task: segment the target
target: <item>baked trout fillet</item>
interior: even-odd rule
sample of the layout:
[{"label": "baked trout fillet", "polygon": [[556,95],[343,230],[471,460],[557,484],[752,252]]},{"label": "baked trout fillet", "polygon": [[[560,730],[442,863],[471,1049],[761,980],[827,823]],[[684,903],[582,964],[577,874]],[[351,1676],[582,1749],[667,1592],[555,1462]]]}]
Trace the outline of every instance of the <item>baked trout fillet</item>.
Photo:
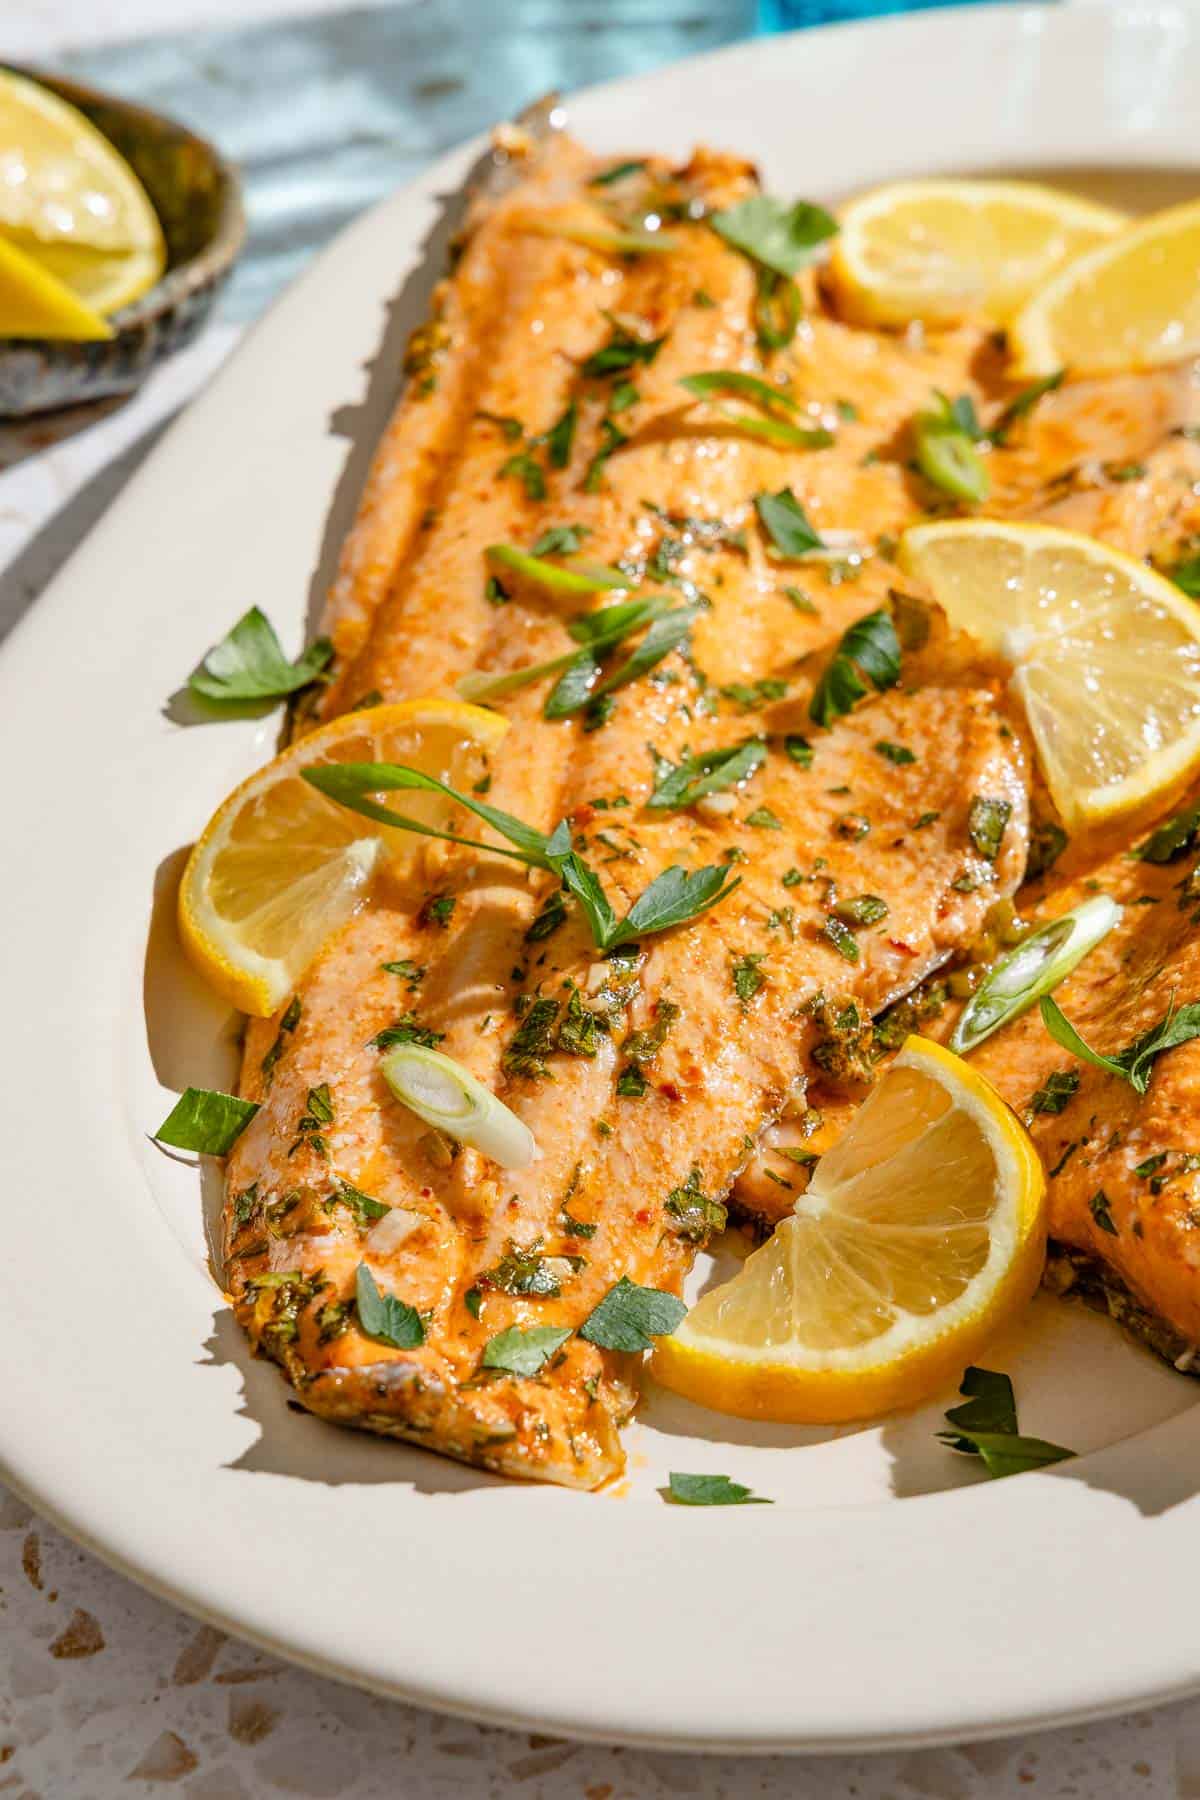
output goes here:
[{"label": "baked trout fillet", "polygon": [[[995,1034],[970,1059],[1026,1121],[1047,1167],[1051,1248],[1046,1284],[1102,1305],[1160,1353],[1189,1367],[1200,1336],[1200,1264],[1193,1236],[1200,1222],[1192,1147],[1200,1149],[1197,1044],[1179,1044],[1157,1068],[1147,1093],[1071,1058],[1050,1038],[1036,1009]],[[990,512],[1072,526],[1134,556],[1170,567],[1188,552],[1200,529],[1200,451],[1195,440],[1197,390],[1189,369],[1072,384],[1046,397],[1017,442],[993,453]],[[1193,836],[1186,826],[1200,797],[1185,799],[1179,830],[1122,829],[1120,847],[1075,845],[1043,880],[1035,869],[1015,899],[1022,926],[1043,923],[1100,892],[1126,908],[1121,922],[1055,995],[1089,1042],[1112,1055],[1199,995]],[[950,986],[940,977],[875,1021],[848,1020],[810,1055],[806,1089],[797,1092],[734,1187],[730,1206],[762,1232],[771,1230],[805,1188],[817,1158],[831,1148],[893,1050],[912,1029],[946,1042],[962,1009],[952,993],[981,975],[1012,938],[1012,918],[992,919],[982,941],[961,953]],[[1062,849],[1044,795],[1035,779],[1035,840]]]},{"label": "baked trout fillet", "polygon": [[[1161,1355],[1190,1371],[1200,1336],[1200,1039],[1172,1043],[1168,1034],[1143,1092],[1119,1075],[1074,1057],[1054,1041],[1035,1008],[995,1033],[970,1058],[1023,1119],[1047,1169],[1051,1250],[1045,1284],[1057,1293],[1073,1293],[1107,1310]],[[1200,993],[1200,788],[1194,788],[1178,812],[1138,839],[1135,849],[1083,861],[1075,872],[1030,884],[1019,898],[1023,922],[1043,925],[1100,893],[1125,909],[1118,924],[1054,992],[1057,1003],[1090,1048],[1114,1060],[1132,1045],[1151,1040]],[[736,1208],[769,1231],[806,1186],[813,1161],[833,1145],[897,1043],[911,1028],[946,1042],[962,1009],[937,978],[887,1013],[817,1047],[814,1077],[801,1098],[765,1133],[759,1154],[743,1173],[733,1194]],[[978,951],[983,960],[997,951],[995,943]]]},{"label": "baked trout fillet", "polygon": [[[675,620],[673,642],[622,671],[620,682],[565,718],[546,718],[547,677],[492,699],[511,726],[475,791],[545,833],[564,820],[620,917],[665,869],[726,869],[739,882],[707,911],[602,955],[579,907],[550,876],[477,849],[430,843],[323,950],[285,1011],[247,1030],[241,1093],[262,1105],[230,1155],[225,1220],[228,1286],[241,1324],[313,1412],[510,1474],[593,1488],[623,1468],[619,1429],[635,1405],[639,1341],[627,1318],[631,1287],[675,1294],[761,1133],[786,1105],[833,1020],[879,1012],[979,934],[988,909],[1015,889],[1027,861],[1029,764],[1022,726],[1005,701],[1003,676],[931,610],[893,594],[892,537],[924,504],[895,444],[903,420],[984,353],[985,333],[964,330],[927,345],[852,331],[812,308],[787,348],[759,348],[757,271],[704,217],[754,190],[746,164],[699,152],[684,169],[639,165],[640,212],[658,209],[670,246],[634,255],[596,199],[610,170],[558,135],[541,144],[509,136],[516,185],[473,211],[456,270],[409,352],[407,392],[381,444],[327,609],[338,658],[325,714],[376,701],[454,694],[465,677],[513,673],[573,649],[566,627],[604,602],[551,581],[510,552],[618,567],[632,597],[659,595]],[[380,1072],[379,1033],[421,1034],[492,1090],[533,1132],[538,1159],[517,1171],[439,1136],[393,1098]],[[897,653],[858,707],[809,717],[815,686],[845,679],[844,633],[864,617]],[[748,429],[745,406],[700,397],[682,378],[732,370],[768,380],[791,399],[792,434]],[[422,1323],[409,1348],[367,1334],[355,1303],[360,1267]],[[749,745],[744,779],[693,803],[680,796],[692,759]],[[540,1367],[496,1367],[495,1342],[512,1328],[555,1334]],[[804,558],[763,499],[791,493],[826,549]]]}]

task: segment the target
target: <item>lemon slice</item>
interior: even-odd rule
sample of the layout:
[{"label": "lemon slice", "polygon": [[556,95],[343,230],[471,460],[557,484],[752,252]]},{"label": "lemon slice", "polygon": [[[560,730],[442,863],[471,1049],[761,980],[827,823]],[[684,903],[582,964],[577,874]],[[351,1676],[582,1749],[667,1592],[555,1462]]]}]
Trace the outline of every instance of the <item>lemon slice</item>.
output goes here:
[{"label": "lemon slice", "polygon": [[1010,341],[1020,375],[1038,376],[1066,366],[1076,375],[1177,363],[1200,352],[1200,202],[1195,201],[1152,215],[1119,236],[1074,259],[1032,297],[1012,322]]},{"label": "lemon slice", "polygon": [[832,1150],[822,1158],[795,1209],[730,1282],[703,1295],[675,1332],[657,1343],[651,1369],[662,1384],[706,1406],[744,1417],[803,1423],[830,1423],[874,1416],[918,1401],[959,1375],[988,1337],[1025,1305],[1039,1281],[1045,1251],[1044,1176],[1035,1149],[1013,1114],[982,1076],[939,1045],[911,1036]]},{"label": "lemon slice", "polygon": [[54,338],[78,340],[106,339],[112,335],[111,329],[100,315],[30,257],[0,236],[0,338]]},{"label": "lemon slice", "polygon": [[107,317],[130,305],[158,282],[165,268],[165,254],[162,245],[110,253],[71,244],[36,244],[27,252],[46,272],[73,294],[77,301],[97,314]]},{"label": "lemon slice", "polygon": [[902,325],[916,319],[946,325],[980,312],[1004,324],[1023,301],[1069,259],[1114,236],[1126,223],[1125,215],[1052,188],[1025,182],[941,179],[889,184],[855,199],[843,210],[828,274],[843,314],[854,322],[869,325]]},{"label": "lemon slice", "polygon": [[[189,857],[179,892],[178,915],[183,945],[207,981],[241,1011],[267,1017],[279,1008],[322,945],[361,905],[379,865],[402,871],[421,841],[410,834],[369,821],[326,798],[299,776],[301,768],[321,762],[399,762],[462,789],[477,781],[508,726],[501,716],[461,702],[432,699],[382,705],[349,713],[311,732],[239,786],[215,813]],[[413,792],[404,794],[405,814],[442,829],[454,806],[435,793]]]},{"label": "lemon slice", "polygon": [[28,239],[44,244],[69,243],[107,252],[161,249],[162,235],[154,209],[134,171],[85,115],[45,87],[8,71],[0,71],[0,230]]},{"label": "lemon slice", "polygon": [[905,533],[898,553],[904,570],[925,583],[951,619],[1013,665],[1013,686],[1025,709],[1051,796],[1068,826],[1089,826],[1148,805],[1172,791],[1200,761],[1200,609],[1170,582],[1143,564],[1084,534],[1034,523],[974,519],[917,526]]}]

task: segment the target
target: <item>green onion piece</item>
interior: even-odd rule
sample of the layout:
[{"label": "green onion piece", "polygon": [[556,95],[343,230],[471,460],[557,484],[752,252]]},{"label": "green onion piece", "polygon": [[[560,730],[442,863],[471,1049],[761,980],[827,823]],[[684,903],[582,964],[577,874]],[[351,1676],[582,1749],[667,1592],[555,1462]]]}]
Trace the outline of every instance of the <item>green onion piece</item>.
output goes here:
[{"label": "green onion piece", "polygon": [[834,435],[822,426],[800,426],[773,416],[763,417],[730,408],[724,396],[728,394],[741,395],[763,408],[769,414],[785,411],[794,415],[803,413],[803,407],[792,395],[751,374],[734,369],[698,373],[680,378],[679,384],[696,397],[715,405],[723,421],[750,436],[788,448],[811,449],[826,447],[834,443]]},{"label": "green onion piece", "polygon": [[615,569],[595,562],[570,568],[532,555],[507,544],[488,545],[484,553],[490,562],[538,584],[549,591],[570,595],[586,595],[605,589],[621,589],[630,587],[630,578]]},{"label": "green onion piece", "polygon": [[802,301],[799,288],[794,280],[760,266],[756,271],[756,288],[753,310],[757,341],[762,349],[770,351],[785,348],[795,337],[801,315]]},{"label": "green onion piece", "polygon": [[589,179],[588,187],[606,187],[623,180],[633,174],[643,172],[647,167],[647,159],[630,159],[619,162]]},{"label": "green onion piece", "polygon": [[536,1141],[526,1125],[490,1091],[457,1062],[439,1051],[410,1043],[396,1046],[381,1059],[380,1068],[394,1097],[426,1123],[459,1142],[471,1145],[504,1168],[527,1168],[539,1156]]},{"label": "green onion piece", "polygon": [[576,662],[580,655],[579,650],[574,648],[564,654],[536,665],[525,665],[504,674],[473,673],[460,678],[455,685],[456,691],[462,699],[476,703],[497,698],[518,690],[546,676],[559,673]]},{"label": "green onion piece", "polygon": [[919,413],[913,427],[916,460],[921,471],[931,483],[954,498],[973,503],[985,500],[990,490],[990,479],[986,468],[967,433],[941,415],[933,413]]},{"label": "green onion piece", "polygon": [[801,403],[785,390],[749,373],[736,370],[719,370],[697,373],[679,378],[679,384],[698,398],[709,399],[715,394],[732,393],[741,395],[768,409],[779,409],[795,415],[804,411]]},{"label": "green onion piece", "polygon": [[1000,1027],[1029,1009],[1037,1000],[1054,989],[1122,918],[1122,908],[1107,896],[1095,896],[1031,934],[1000,959],[966,1005],[948,1045],[957,1054],[969,1053]]},{"label": "green onion piece", "polygon": [[834,435],[824,427],[800,427],[786,421],[750,414],[736,410],[718,401],[714,403],[723,422],[754,438],[786,448],[809,450],[828,447],[835,443]]},{"label": "green onion piece", "polygon": [[[517,690],[545,676],[556,674],[586,662],[593,664],[635,632],[671,610],[671,600],[665,596],[647,595],[631,601],[617,603],[571,621],[566,627],[570,635],[585,646],[585,650],[575,649],[536,665],[526,665],[503,674],[472,673],[460,678],[455,689],[462,698],[474,702],[491,700]],[[591,693],[591,680],[584,683],[589,698]]]},{"label": "green onion piece", "polygon": [[557,225],[552,229],[538,230],[537,235],[564,239],[601,252],[623,255],[637,255],[645,253],[670,253],[681,248],[681,239],[664,232],[651,232],[635,228],[616,229],[579,223]]}]

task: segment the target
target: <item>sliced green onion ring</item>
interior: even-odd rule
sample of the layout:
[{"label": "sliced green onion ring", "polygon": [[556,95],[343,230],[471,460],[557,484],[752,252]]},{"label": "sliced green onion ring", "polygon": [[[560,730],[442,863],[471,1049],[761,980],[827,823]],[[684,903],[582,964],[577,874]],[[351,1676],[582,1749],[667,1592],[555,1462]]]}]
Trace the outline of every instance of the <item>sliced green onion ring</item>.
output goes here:
[{"label": "sliced green onion ring", "polygon": [[539,1155],[536,1141],[526,1125],[502,1102],[460,1064],[440,1052],[415,1044],[396,1045],[379,1062],[383,1076],[395,1098],[423,1121],[461,1143],[470,1145],[505,1168],[521,1169],[530,1165]]},{"label": "sliced green onion ring", "polygon": [[967,434],[935,413],[920,413],[914,423],[914,444],[917,463],[921,471],[932,484],[954,498],[970,503],[982,502],[990,492],[990,476],[979,454]]},{"label": "sliced green onion ring", "polygon": [[949,1041],[949,1049],[960,1055],[969,1053],[995,1031],[1030,1008],[1040,997],[1051,992],[1122,918],[1122,908],[1107,895],[1092,898],[1033,932],[998,961],[966,1006]]}]

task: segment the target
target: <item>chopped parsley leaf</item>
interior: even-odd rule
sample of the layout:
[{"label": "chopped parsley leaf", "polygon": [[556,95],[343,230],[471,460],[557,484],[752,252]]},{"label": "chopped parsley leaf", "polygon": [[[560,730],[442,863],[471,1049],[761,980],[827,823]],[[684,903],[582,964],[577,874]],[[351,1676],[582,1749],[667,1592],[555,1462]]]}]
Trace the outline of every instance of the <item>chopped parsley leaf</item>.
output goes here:
[{"label": "chopped parsley leaf", "polygon": [[601,444],[589,462],[583,479],[583,490],[587,493],[596,493],[601,487],[607,462],[614,452],[629,441],[628,435],[615,425],[610,418],[606,417],[600,421]]},{"label": "chopped parsley leaf", "polygon": [[395,961],[384,962],[380,966],[385,971],[403,978],[410,990],[415,989],[423,979],[427,971],[426,967],[407,959],[400,959]]},{"label": "chopped parsley leaf", "polygon": [[364,1262],[359,1264],[356,1274],[356,1299],[358,1322],[365,1335],[396,1348],[415,1348],[425,1341],[425,1327],[418,1310],[397,1297],[380,1290],[368,1265]]},{"label": "chopped parsley leaf", "polygon": [[501,477],[512,475],[521,479],[527,498],[536,501],[544,500],[547,492],[544,471],[528,450],[513,454],[497,471]]},{"label": "chopped parsley leaf", "polygon": [[889,908],[887,902],[878,896],[869,893],[836,902],[833,911],[843,924],[855,929],[875,924],[888,916]]},{"label": "chopped parsley leaf", "polygon": [[748,779],[765,762],[767,750],[765,740],[751,737],[736,745],[703,751],[687,756],[676,766],[657,758],[655,786],[645,804],[655,810],[675,810],[691,805],[705,796],[725,789]]},{"label": "chopped parsley leaf", "polygon": [[860,959],[859,947],[852,932],[842,920],[833,913],[824,918],[822,928],[823,934],[846,961],[856,965]]},{"label": "chopped parsley leaf", "polygon": [[1030,832],[1029,846],[1025,874],[1025,881],[1031,881],[1044,876],[1057,861],[1067,846],[1069,839],[1065,830],[1054,821],[1045,820],[1034,824]]},{"label": "chopped parsley leaf", "polygon": [[685,1182],[671,1190],[665,1203],[665,1210],[675,1222],[675,1233],[684,1241],[695,1244],[703,1244],[713,1232],[723,1230],[727,1220],[727,1210],[724,1205],[704,1193],[700,1165],[693,1165]]},{"label": "chopped parsley leaf", "polygon": [[428,1048],[435,1048],[443,1039],[445,1034],[420,1025],[414,1012],[408,1011],[392,1025],[383,1029],[368,1041],[370,1046],[384,1051],[400,1044],[415,1044]]},{"label": "chopped parsley leaf", "polygon": [[547,557],[555,555],[573,555],[581,549],[584,538],[590,534],[590,528],[575,523],[559,526],[552,526],[543,531],[531,547],[529,554],[535,557]]},{"label": "chopped parsley leaf", "polygon": [[722,1474],[698,1474],[673,1471],[669,1474],[668,1486],[665,1497],[675,1504],[692,1506],[759,1504],[774,1504],[769,1498],[755,1495],[750,1488]]},{"label": "chopped parsley leaf", "polygon": [[513,1325],[489,1339],[483,1351],[481,1367],[510,1373],[519,1377],[535,1376],[550,1358],[572,1336],[571,1327],[542,1326],[525,1329]]},{"label": "chopped parsley leaf", "polygon": [[822,539],[808,519],[803,506],[789,487],[784,487],[774,494],[760,492],[754,496],[754,505],[760,521],[776,551],[785,558],[799,558],[824,547]]},{"label": "chopped parsley leaf", "polygon": [[278,699],[295,693],[317,680],[334,656],[330,638],[320,636],[293,664],[286,659],[273,627],[257,605],[247,611],[216,646],[209,650],[187,683],[192,693],[208,701],[242,704]]},{"label": "chopped parsley leaf", "polygon": [[456,895],[434,895],[428,897],[422,905],[417,916],[417,924],[422,925],[435,924],[443,929],[447,929],[457,903]]},{"label": "chopped parsley leaf", "polygon": [[260,1071],[265,1081],[269,1080],[284,1050],[287,1037],[297,1028],[301,1015],[301,1002],[298,996],[294,996],[290,1002],[281,1019],[277,1035],[261,1062]]},{"label": "chopped parsley leaf", "polygon": [[546,435],[545,440],[548,459],[552,467],[563,470],[569,463],[577,424],[578,412],[576,403],[572,400]]},{"label": "chopped parsley leaf", "polygon": [[1091,1198],[1088,1203],[1089,1211],[1098,1229],[1110,1235],[1118,1236],[1118,1230],[1111,1216],[1111,1202],[1101,1187]]},{"label": "chopped parsley leaf", "polygon": [[1044,1084],[1031,1097],[1027,1111],[1031,1116],[1046,1115],[1060,1115],[1078,1090],[1080,1082],[1078,1072],[1067,1070],[1054,1070],[1049,1074]]},{"label": "chopped parsley leaf", "polygon": [[1005,800],[976,795],[971,800],[967,821],[967,833],[973,847],[984,860],[995,863],[1012,811],[1011,803]]},{"label": "chopped parsley leaf", "polygon": [[840,717],[848,713],[873,687],[880,692],[895,685],[899,680],[901,668],[901,650],[892,619],[887,610],[881,609],[857,620],[844,633],[814,689],[809,708],[809,717],[827,729]]},{"label": "chopped parsley leaf", "polygon": [[217,1091],[187,1087],[154,1136],[156,1141],[174,1148],[217,1156],[225,1156],[259,1109],[257,1104]]},{"label": "chopped parsley leaf", "polygon": [[1155,864],[1166,864],[1176,860],[1194,847],[1200,827],[1200,803],[1173,816],[1149,835],[1137,848],[1134,854],[1138,859]]},{"label": "chopped parsley leaf", "polygon": [[610,319],[611,333],[609,341],[591,354],[582,364],[580,373],[589,378],[601,378],[615,374],[623,374],[640,365],[646,365],[653,361],[666,340],[665,335],[657,338],[642,338],[633,334],[614,320]]},{"label": "chopped parsley leaf", "polygon": [[358,1228],[364,1230],[372,1223],[386,1215],[392,1209],[343,1180],[339,1182],[335,1190],[323,1204],[324,1211],[331,1212],[337,1205],[344,1205],[351,1213]]},{"label": "chopped parsley leaf", "polygon": [[708,223],[726,243],[765,269],[783,277],[793,276],[816,259],[826,241],[837,233],[838,225],[830,213],[818,205],[802,200],[789,203],[768,194],[756,194],[710,215]]},{"label": "chopped parsley leaf", "polygon": [[581,1326],[579,1335],[600,1348],[635,1353],[651,1349],[654,1337],[671,1334],[688,1311],[683,1301],[668,1292],[638,1285],[623,1276],[605,1295]]},{"label": "chopped parsley leaf", "polygon": [[1012,1382],[1006,1374],[971,1366],[966,1369],[959,1392],[966,1397],[966,1403],[948,1410],[945,1416],[952,1429],[938,1434],[941,1441],[956,1451],[980,1456],[989,1477],[998,1478],[1070,1459],[1075,1453],[1043,1440],[1019,1436]]},{"label": "chopped parsley leaf", "polygon": [[766,979],[759,966],[765,959],[766,952],[744,954],[733,961],[731,968],[731,980],[737,999],[745,1006],[760,990],[765,984]]}]

